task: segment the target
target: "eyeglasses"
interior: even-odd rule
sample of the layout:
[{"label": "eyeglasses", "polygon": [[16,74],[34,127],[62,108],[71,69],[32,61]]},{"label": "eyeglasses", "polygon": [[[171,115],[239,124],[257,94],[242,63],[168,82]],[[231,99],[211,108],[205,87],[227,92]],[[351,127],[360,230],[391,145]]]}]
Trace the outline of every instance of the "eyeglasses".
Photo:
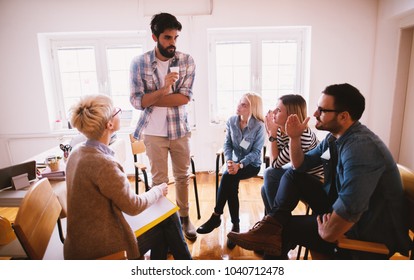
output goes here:
[{"label": "eyeglasses", "polygon": [[115,107],[116,111],[113,115],[112,118],[116,116],[117,114],[121,113],[122,115],[122,109],[120,108],[116,108]]},{"label": "eyeglasses", "polygon": [[334,112],[338,113],[343,111],[331,109],[325,109],[321,107],[320,108],[318,105],[317,110],[320,116],[322,113]]}]

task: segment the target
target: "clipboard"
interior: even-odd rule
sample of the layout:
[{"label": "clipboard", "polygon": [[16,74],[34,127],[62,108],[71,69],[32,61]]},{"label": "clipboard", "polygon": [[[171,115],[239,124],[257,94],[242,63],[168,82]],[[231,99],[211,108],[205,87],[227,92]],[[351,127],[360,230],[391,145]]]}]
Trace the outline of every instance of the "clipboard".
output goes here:
[{"label": "clipboard", "polygon": [[136,237],[140,236],[145,232],[157,225],[179,210],[179,207],[173,202],[164,196],[158,200],[158,201],[142,212],[140,214],[133,216],[123,213],[126,220],[134,232]]}]

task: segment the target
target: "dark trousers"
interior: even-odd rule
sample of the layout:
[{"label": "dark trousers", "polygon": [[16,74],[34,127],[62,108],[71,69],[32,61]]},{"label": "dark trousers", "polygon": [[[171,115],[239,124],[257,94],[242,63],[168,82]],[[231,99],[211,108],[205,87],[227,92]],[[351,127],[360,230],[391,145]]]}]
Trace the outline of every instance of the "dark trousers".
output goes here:
[{"label": "dark trousers", "polygon": [[151,260],[163,260],[167,259],[168,251],[170,251],[175,260],[191,260],[192,258],[182,232],[180,221],[177,212],[156,226],[141,235],[137,239],[141,257],[151,249],[150,256]]},{"label": "dark trousers", "polygon": [[[298,172],[292,169],[288,169],[281,178],[278,190],[271,210],[268,214],[275,218],[283,225],[282,244],[282,254],[284,255],[297,245],[301,245],[313,250],[330,255],[334,254],[335,244],[322,240],[318,233],[318,228],[316,219],[316,215],[331,212],[332,208],[327,195],[323,188],[323,184],[314,176],[304,173]],[[312,215],[308,216],[304,215],[298,216],[292,216],[291,213],[295,208],[300,200],[306,202],[312,210]]]},{"label": "dark trousers", "polygon": [[223,214],[224,207],[227,201],[231,219],[232,224],[238,224],[240,220],[239,217],[239,200],[238,196],[239,184],[240,180],[247,179],[256,176],[260,170],[260,167],[255,167],[251,165],[246,165],[243,169],[239,169],[238,173],[233,175],[229,174],[227,170],[223,173],[218,190],[216,205],[213,211],[218,214]]},{"label": "dark trousers", "polygon": [[[292,169],[288,169],[283,176],[282,176],[272,209],[269,214],[276,219],[283,225],[282,242],[282,256],[286,256],[289,251],[299,245],[301,245],[311,250],[324,254],[329,257],[335,259],[387,259],[384,255],[337,249],[335,244],[324,241],[318,234],[318,227],[316,217],[318,215],[332,212],[332,204],[329,200],[327,193],[323,189],[323,183],[313,176],[306,173],[298,172]],[[300,200],[307,203],[312,210],[312,215],[298,215],[292,216],[291,213],[297,205]]]}]

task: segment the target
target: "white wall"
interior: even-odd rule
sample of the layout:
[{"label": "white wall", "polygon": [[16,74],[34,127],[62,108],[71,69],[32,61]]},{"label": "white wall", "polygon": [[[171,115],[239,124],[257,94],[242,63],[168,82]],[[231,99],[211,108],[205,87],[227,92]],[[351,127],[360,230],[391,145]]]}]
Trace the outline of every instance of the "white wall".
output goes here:
[{"label": "white wall", "polygon": [[[207,28],[230,27],[312,25],[311,60],[309,94],[310,98],[309,105],[310,111],[314,109],[320,93],[328,84],[348,82],[356,86],[367,98],[368,104],[372,103],[363,117],[363,121],[368,121],[385,141],[389,140],[390,115],[380,114],[376,111],[378,107],[383,108],[392,100],[392,81],[389,85],[383,74],[372,70],[380,64],[386,67],[393,64],[394,52],[387,54],[388,45],[395,51],[398,36],[390,33],[396,32],[396,28],[387,29],[387,20],[377,19],[378,0],[255,0],[213,0],[213,15],[189,16],[178,16],[184,27],[178,43],[178,49],[192,54],[197,64],[196,80],[194,86],[196,105],[196,129],[193,133],[192,148],[198,170],[210,170],[214,168],[215,151],[223,144],[223,127],[211,126],[208,121],[208,105],[209,99],[207,57]],[[42,0],[27,1],[23,0],[0,0],[0,121],[0,167],[11,164],[7,146],[7,138],[30,134],[48,134],[50,130],[50,122],[47,111],[43,80],[41,72],[37,34],[44,32],[109,31],[148,29],[150,18],[142,15],[143,0],[80,0],[64,1]],[[381,8],[386,11],[392,7],[391,15],[400,14],[412,8],[410,1],[398,1],[402,6],[390,0],[382,0]],[[384,53],[390,58],[384,62],[373,55],[377,52]],[[379,127],[375,124],[378,116],[386,126]],[[386,39],[377,38],[377,27]],[[389,90],[381,88],[385,85]],[[33,153],[38,148],[33,147]]]},{"label": "white wall", "polygon": [[[371,129],[377,133],[388,145],[390,149],[397,161],[401,140],[402,125],[405,103],[405,99],[406,89],[399,90],[405,85],[397,84],[403,82],[397,78],[397,73],[401,74],[402,69],[398,69],[399,65],[397,64],[399,55],[401,33],[401,29],[414,26],[414,1],[410,0],[381,0],[379,5],[375,55],[375,60],[373,66],[373,73],[371,97],[369,100],[371,108],[368,123]],[[409,57],[402,59],[409,63]],[[414,120],[410,120],[412,124]],[[414,168],[414,166],[409,167]]]}]

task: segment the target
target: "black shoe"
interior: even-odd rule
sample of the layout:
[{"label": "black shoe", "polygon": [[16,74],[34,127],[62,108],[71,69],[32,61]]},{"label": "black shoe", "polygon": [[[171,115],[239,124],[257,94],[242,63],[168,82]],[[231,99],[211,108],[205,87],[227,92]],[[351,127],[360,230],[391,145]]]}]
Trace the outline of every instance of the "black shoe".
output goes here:
[{"label": "black shoe", "polygon": [[[229,239],[227,241],[227,247],[230,249],[234,249],[236,245],[234,242]],[[232,229],[231,231],[236,232],[240,232],[240,229],[239,224],[233,224]]]},{"label": "black shoe", "polygon": [[211,232],[212,231],[216,228],[220,226],[221,222],[221,220],[220,215],[218,215],[212,214],[212,215],[208,221],[202,225],[197,229],[197,233],[202,234],[206,234]]}]

